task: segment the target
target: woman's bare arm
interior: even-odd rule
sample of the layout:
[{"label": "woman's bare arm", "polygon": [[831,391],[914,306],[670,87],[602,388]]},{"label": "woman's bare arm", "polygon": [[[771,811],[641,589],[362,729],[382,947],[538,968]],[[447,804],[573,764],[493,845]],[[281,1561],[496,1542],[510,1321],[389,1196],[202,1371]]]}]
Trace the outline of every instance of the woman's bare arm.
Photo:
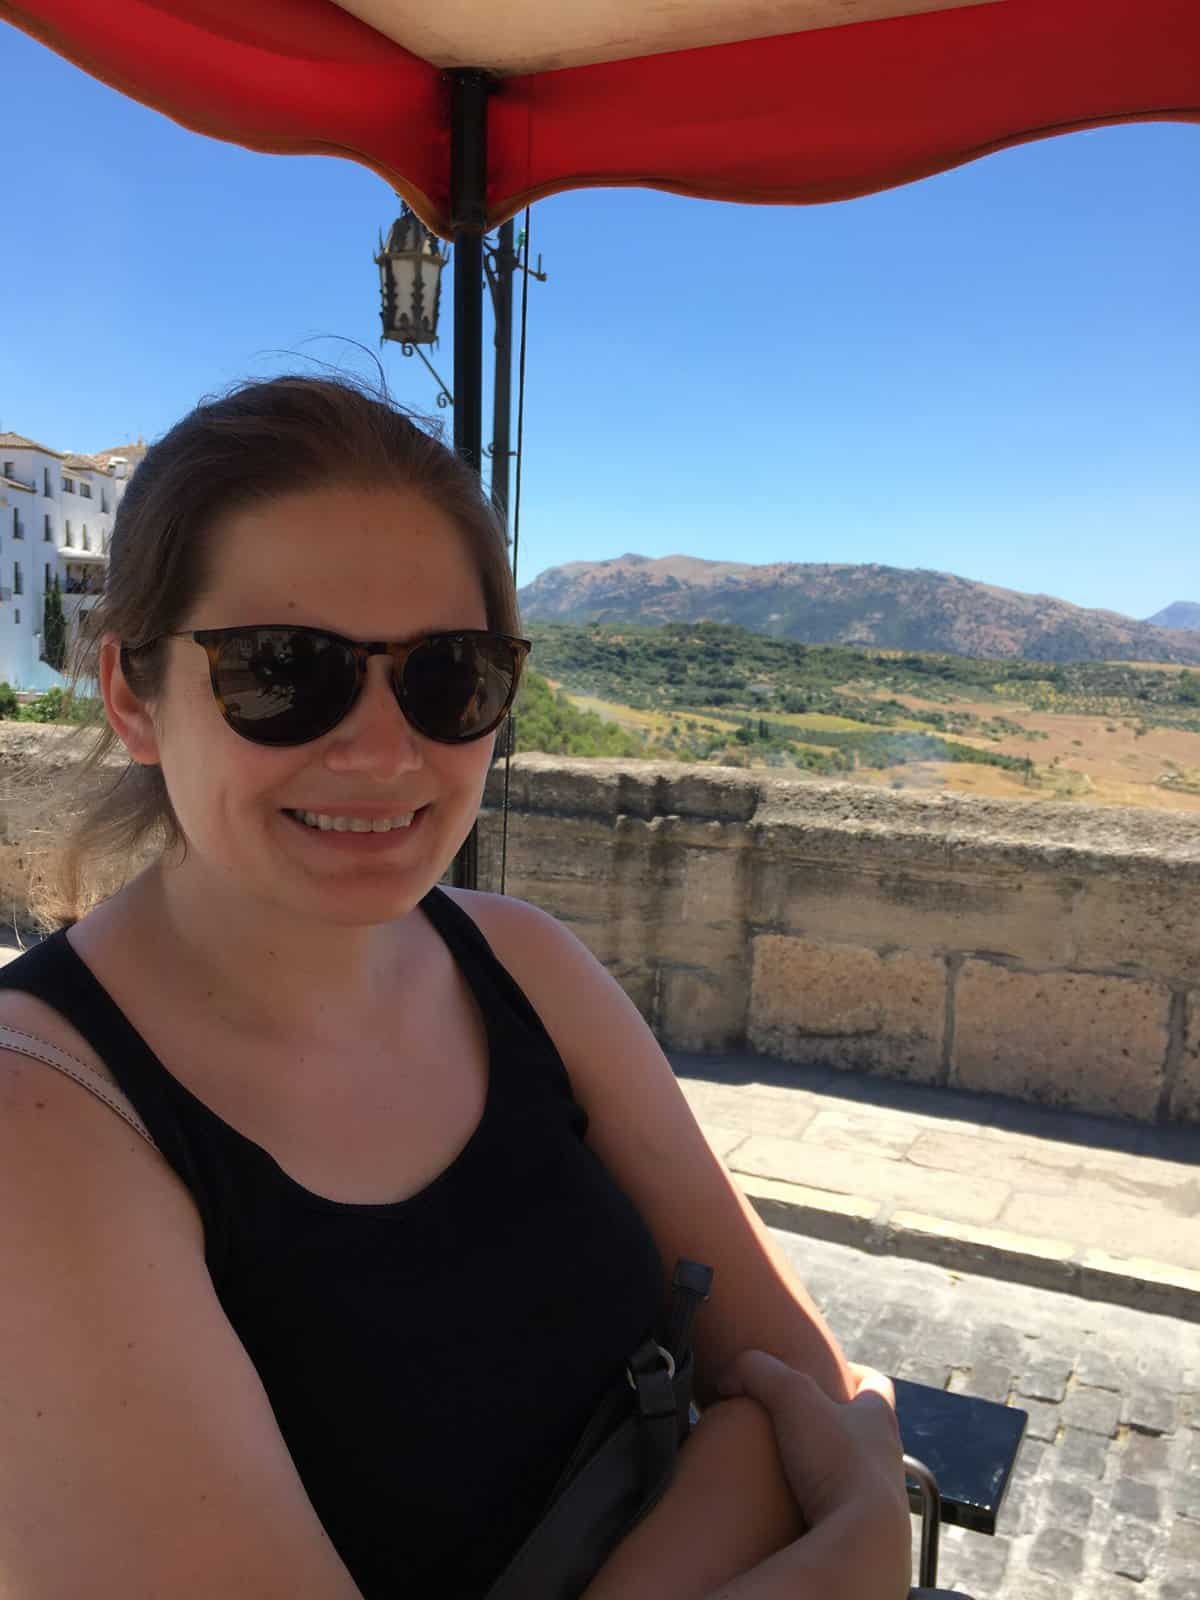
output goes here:
[{"label": "woman's bare arm", "polygon": [[255,1370],[220,1308],[205,1266],[201,1224],[190,1195],[161,1158],[106,1107],[46,1066],[0,1051],[0,1581],[6,1600],[152,1600],[169,1594],[173,1600],[361,1600],[361,1594],[327,1538],[298,1478]]}]

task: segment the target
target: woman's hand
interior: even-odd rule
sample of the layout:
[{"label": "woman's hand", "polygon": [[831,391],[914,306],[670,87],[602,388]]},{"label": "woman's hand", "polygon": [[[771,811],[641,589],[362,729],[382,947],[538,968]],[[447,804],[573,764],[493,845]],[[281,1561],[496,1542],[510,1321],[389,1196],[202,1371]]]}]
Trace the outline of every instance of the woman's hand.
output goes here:
[{"label": "woman's hand", "polygon": [[[904,1600],[911,1582],[912,1544],[902,1449],[891,1381],[873,1369],[850,1363],[857,1390],[847,1403],[832,1402],[814,1380],[760,1350],[742,1353],[717,1385],[725,1395],[748,1395],[762,1405],[771,1418],[783,1468],[809,1531],[767,1566],[777,1566],[783,1557],[798,1580],[802,1573],[822,1580],[821,1594],[854,1596],[866,1600]],[[747,1596],[754,1592],[752,1575],[748,1575]],[[735,1583],[729,1594],[743,1592]]]}]

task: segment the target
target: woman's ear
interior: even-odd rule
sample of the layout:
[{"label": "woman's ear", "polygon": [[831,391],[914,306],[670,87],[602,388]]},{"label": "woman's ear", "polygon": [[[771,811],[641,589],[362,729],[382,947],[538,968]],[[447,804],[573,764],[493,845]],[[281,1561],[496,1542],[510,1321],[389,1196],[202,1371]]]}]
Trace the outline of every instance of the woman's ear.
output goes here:
[{"label": "woman's ear", "polygon": [[130,685],[122,665],[120,644],[114,635],[107,635],[102,642],[99,661],[99,683],[109,723],[134,762],[143,765],[158,765],[160,760],[157,733],[148,706],[134,691]]}]

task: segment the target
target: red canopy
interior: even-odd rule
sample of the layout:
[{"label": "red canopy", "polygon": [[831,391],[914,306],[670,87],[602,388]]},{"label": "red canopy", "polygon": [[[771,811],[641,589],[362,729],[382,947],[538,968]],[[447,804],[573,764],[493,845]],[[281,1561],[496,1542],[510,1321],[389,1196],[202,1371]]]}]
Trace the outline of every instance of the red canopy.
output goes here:
[{"label": "red canopy", "polygon": [[0,14],[104,81],[198,131],[263,151],[342,155],[376,170],[437,232],[450,236],[449,66],[480,65],[498,76],[489,111],[488,214],[493,225],[538,196],[589,185],[640,185],[729,200],[799,203],[843,199],[919,178],[1013,143],[1079,128],[1129,120],[1200,120],[1200,0],[657,0],[574,0],[568,9],[536,0],[424,0],[60,0],[0,0]]}]

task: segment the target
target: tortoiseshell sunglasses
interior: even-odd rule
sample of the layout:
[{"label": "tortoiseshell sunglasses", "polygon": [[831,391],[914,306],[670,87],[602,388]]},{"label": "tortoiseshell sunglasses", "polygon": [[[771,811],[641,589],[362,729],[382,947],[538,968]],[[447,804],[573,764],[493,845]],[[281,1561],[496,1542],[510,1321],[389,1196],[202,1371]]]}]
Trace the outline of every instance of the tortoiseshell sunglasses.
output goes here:
[{"label": "tortoiseshell sunglasses", "polygon": [[121,646],[122,659],[167,637],[189,639],[202,646],[209,658],[212,691],[225,721],[240,737],[265,746],[295,746],[316,740],[335,727],[351,711],[365,684],[368,658],[379,653],[392,656],[391,685],[405,718],[420,734],[439,743],[458,744],[482,738],[495,729],[511,709],[530,641],[487,630],[435,632],[407,642],[358,642],[322,629],[288,625],[265,625],[186,631]]}]

